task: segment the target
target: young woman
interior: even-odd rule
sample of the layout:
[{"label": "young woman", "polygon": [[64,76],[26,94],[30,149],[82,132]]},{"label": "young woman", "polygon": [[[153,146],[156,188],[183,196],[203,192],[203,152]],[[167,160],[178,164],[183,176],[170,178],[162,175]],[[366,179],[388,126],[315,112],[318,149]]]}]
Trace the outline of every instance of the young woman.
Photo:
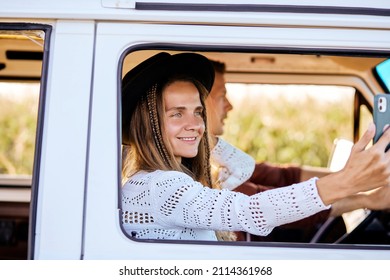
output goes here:
[{"label": "young woman", "polygon": [[[390,131],[385,132],[383,137],[369,149],[365,149],[375,133],[375,127],[371,126],[353,149],[350,159],[343,170],[320,179],[314,178],[302,183],[249,196],[235,192],[213,188],[210,172],[210,153],[207,129],[206,110],[204,101],[211,88],[214,77],[214,68],[208,59],[198,54],[186,53],[171,55],[167,53],[160,53],[143,62],[126,74],[122,84],[122,141],[127,151],[124,162],[123,174],[126,179],[122,189],[122,224],[127,233],[135,238],[158,239],[217,240],[215,231],[244,231],[258,235],[267,235],[276,226],[301,219],[328,208],[333,202],[356,193],[388,185],[390,181],[390,155],[383,152],[390,139]],[[233,170],[236,163],[232,159],[230,150],[221,150],[217,159],[228,170]],[[247,180],[252,171],[248,172],[243,167],[242,181]]]}]

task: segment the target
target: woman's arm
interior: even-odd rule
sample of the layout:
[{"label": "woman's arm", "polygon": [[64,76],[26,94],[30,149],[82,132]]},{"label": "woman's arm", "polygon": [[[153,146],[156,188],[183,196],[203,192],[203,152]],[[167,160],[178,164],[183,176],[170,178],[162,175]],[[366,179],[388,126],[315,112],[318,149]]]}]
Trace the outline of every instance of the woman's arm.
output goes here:
[{"label": "woman's arm", "polygon": [[220,184],[223,188],[231,190],[235,188],[247,180],[252,174],[254,170],[255,166],[255,160],[251,156],[247,154],[223,140],[219,138],[216,144],[211,152],[211,163],[213,167],[217,169],[217,179]]}]

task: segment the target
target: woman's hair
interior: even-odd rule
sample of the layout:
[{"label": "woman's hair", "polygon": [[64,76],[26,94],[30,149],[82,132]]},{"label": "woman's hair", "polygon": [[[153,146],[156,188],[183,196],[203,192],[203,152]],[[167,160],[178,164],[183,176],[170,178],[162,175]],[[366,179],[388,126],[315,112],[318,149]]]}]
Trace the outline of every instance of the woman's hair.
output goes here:
[{"label": "woman's hair", "polygon": [[[206,186],[212,187],[210,171],[210,151],[207,127],[207,122],[205,100],[208,94],[207,89],[198,81],[186,76],[174,76],[161,85],[156,84],[149,89],[146,95],[138,104],[132,116],[130,124],[129,135],[130,145],[123,148],[123,157],[122,179],[124,181],[140,170],[150,171],[161,170],[174,170],[183,172],[190,176],[195,180],[200,182]],[[162,93],[166,87],[176,81],[188,81],[195,85],[199,92],[201,104],[204,108],[203,115],[203,119],[205,123],[205,132],[200,142],[197,155],[193,158],[182,158],[181,162],[178,162],[173,154],[173,150],[166,136],[164,124],[165,110],[164,102]]]},{"label": "woman's hair", "polygon": [[[123,146],[123,154],[122,183],[125,183],[129,177],[141,170],[149,171],[162,170],[174,170],[183,172],[190,176],[195,180],[200,182],[205,186],[219,188],[218,184],[213,185],[211,177],[210,154],[209,137],[207,127],[207,118],[205,100],[208,94],[207,89],[198,81],[188,77],[182,76],[174,76],[163,85],[154,85],[148,92],[145,98],[141,99],[134,112],[131,119],[129,132],[130,146]],[[205,124],[205,132],[200,142],[197,155],[193,158],[182,158],[181,162],[178,162],[175,157],[171,146],[166,136],[164,127],[165,107],[164,101],[162,93],[167,86],[171,85],[174,81],[188,81],[195,85],[199,92],[201,104],[204,108],[202,116]],[[223,231],[216,231],[217,240],[228,241],[236,240],[236,236],[233,232]]]}]

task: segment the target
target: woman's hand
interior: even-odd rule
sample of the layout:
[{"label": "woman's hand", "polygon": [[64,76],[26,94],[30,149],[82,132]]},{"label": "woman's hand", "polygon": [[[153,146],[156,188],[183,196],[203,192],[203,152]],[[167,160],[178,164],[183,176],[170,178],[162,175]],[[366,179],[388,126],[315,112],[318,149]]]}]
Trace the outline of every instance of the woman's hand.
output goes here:
[{"label": "woman's hand", "polygon": [[385,185],[389,185],[390,181],[390,153],[384,153],[385,149],[390,141],[390,130],[387,129],[377,143],[368,149],[366,148],[373,138],[375,133],[375,125],[371,124],[363,136],[353,147],[349,158],[342,172],[348,179],[352,181],[352,187],[355,192],[370,190]]},{"label": "woman's hand", "polygon": [[384,132],[381,138],[374,145],[367,149],[367,145],[371,142],[375,134],[375,125],[371,124],[360,140],[353,146],[350,156],[344,168],[340,171],[319,179],[317,182],[318,193],[325,204],[330,204],[336,201],[357,193],[366,191],[390,185],[390,152],[384,153],[385,149],[390,142],[390,130],[388,129]]}]

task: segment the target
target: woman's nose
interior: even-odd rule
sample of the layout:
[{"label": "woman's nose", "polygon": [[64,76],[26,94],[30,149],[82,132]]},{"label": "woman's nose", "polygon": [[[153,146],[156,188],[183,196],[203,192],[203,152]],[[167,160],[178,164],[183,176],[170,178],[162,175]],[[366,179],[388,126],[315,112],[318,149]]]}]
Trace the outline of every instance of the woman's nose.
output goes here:
[{"label": "woman's nose", "polygon": [[203,120],[198,117],[190,117],[189,119],[188,117],[187,123],[185,127],[186,130],[196,130],[200,128],[203,123]]}]

